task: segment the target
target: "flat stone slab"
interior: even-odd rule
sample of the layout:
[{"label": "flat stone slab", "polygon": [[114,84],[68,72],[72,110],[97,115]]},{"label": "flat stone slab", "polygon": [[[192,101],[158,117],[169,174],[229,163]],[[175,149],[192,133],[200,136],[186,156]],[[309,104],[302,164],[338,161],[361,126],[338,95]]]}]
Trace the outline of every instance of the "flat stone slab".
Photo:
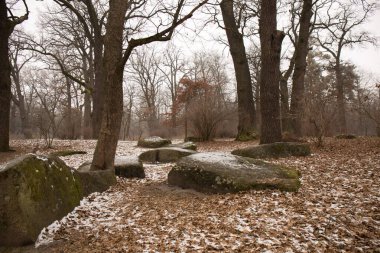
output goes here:
[{"label": "flat stone slab", "polygon": [[115,174],[120,177],[131,178],[145,178],[145,174],[142,162],[141,162],[137,156],[135,157],[116,157],[115,160]]},{"label": "flat stone slab", "polygon": [[275,142],[277,143],[266,144],[239,149],[237,149],[231,152],[232,154],[245,157],[256,158],[275,158],[293,156],[307,156],[311,154],[311,150],[309,145],[305,143],[289,142]]},{"label": "flat stone slab", "polygon": [[230,154],[213,152],[211,153],[198,153],[180,159],[169,173],[168,178],[168,182],[170,185],[194,189],[201,192],[212,193],[231,193],[250,190],[277,189],[284,191],[296,191],[300,188],[299,172],[292,168],[267,163],[257,160],[237,156]]},{"label": "flat stone slab", "polygon": [[162,147],[167,146],[170,144],[171,144],[171,140],[162,138],[157,136],[154,136],[145,138],[139,140],[137,146],[147,148],[158,148]]},{"label": "flat stone slab", "polygon": [[87,152],[86,151],[76,150],[63,150],[59,151],[53,152],[49,155],[62,156],[68,156],[80,154],[87,154]]},{"label": "flat stone slab", "polygon": [[197,149],[197,145],[195,143],[191,142],[185,142],[176,144],[171,144],[167,147],[174,147],[178,148],[191,150],[196,151]]},{"label": "flat stone slab", "polygon": [[183,157],[191,155],[197,153],[196,151],[191,150],[172,147],[173,148],[161,148],[150,150],[147,151],[141,154],[140,153],[139,159],[144,162],[156,163],[157,162],[163,163],[174,162],[178,160]]}]

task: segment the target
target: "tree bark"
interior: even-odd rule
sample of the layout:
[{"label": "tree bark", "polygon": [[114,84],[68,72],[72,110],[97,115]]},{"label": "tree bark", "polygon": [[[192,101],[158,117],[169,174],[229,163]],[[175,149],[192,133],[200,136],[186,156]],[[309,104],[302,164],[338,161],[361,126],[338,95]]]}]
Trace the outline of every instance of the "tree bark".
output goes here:
[{"label": "tree bark", "polygon": [[106,26],[106,30],[103,62],[104,66],[105,88],[105,100],[102,121],[100,130],[91,168],[91,170],[108,169],[114,169],[114,159],[121,125],[123,109],[123,73],[124,65],[122,60],[123,52],[122,48],[123,42],[124,19],[127,9],[128,1],[122,0],[110,0],[110,4],[108,18]]},{"label": "tree bark", "polygon": [[8,55],[9,49],[9,37],[12,31],[12,27],[9,23],[7,16],[7,9],[5,0],[0,0],[0,120],[0,152],[4,152],[9,151],[9,133],[11,93],[11,67]]},{"label": "tree bark", "polygon": [[310,33],[311,19],[313,14],[312,10],[313,2],[312,0],[303,0],[303,7],[300,19],[300,29],[297,43],[295,51],[295,56],[294,60],[295,66],[293,77],[292,93],[291,100],[290,112],[293,117],[291,121],[292,131],[297,137],[301,137],[303,135],[302,130],[302,123],[304,115],[304,93],[305,89],[304,85],[305,81],[306,65],[306,60],[309,48],[308,44]]},{"label": "tree bark", "polygon": [[71,85],[71,80],[68,79],[70,78],[66,78],[66,84],[67,106],[66,111],[67,109],[66,128],[66,132],[65,137],[70,140],[74,139],[74,126],[72,118],[72,104]]},{"label": "tree bark", "polygon": [[105,73],[103,61],[104,61],[103,56],[103,43],[98,44],[102,39],[95,39],[94,59],[95,77],[93,92],[93,103],[92,126],[92,135],[95,140],[99,135],[99,131],[100,131],[103,112],[105,100],[105,96],[104,95],[106,91],[105,82]]},{"label": "tree bark", "polygon": [[253,100],[252,82],[245,48],[242,34],[240,32],[235,20],[233,5],[233,0],[223,0],[220,4],[227,37],[234,66],[237,85],[238,111],[238,119],[239,117],[237,140],[249,137],[255,130],[255,106]]},{"label": "tree bark", "polygon": [[347,129],[346,120],[345,109],[344,92],[343,81],[342,72],[340,64],[340,59],[338,58],[336,62],[335,69],[336,78],[337,100],[337,108],[338,124],[338,128],[339,134],[347,134]]},{"label": "tree bark", "polygon": [[280,106],[279,100],[280,62],[281,46],[285,33],[276,30],[277,22],[276,14],[277,16],[276,0],[261,0],[261,13],[259,22],[260,30],[261,54],[261,72],[260,91],[261,113],[262,120],[261,129],[261,135],[260,144],[278,142],[282,140],[281,129]]},{"label": "tree bark", "polygon": [[17,62],[14,62],[13,65],[11,63],[11,75],[13,79],[13,84],[15,88],[16,93],[12,100],[18,108],[19,109],[21,124],[21,130],[24,136],[24,138],[28,139],[32,138],[32,132],[30,128],[29,117],[28,113],[25,106],[25,99],[21,89],[20,72],[20,70],[17,65]]},{"label": "tree bark", "polygon": [[[93,137],[92,130],[92,123],[91,114],[92,110],[91,105],[91,97],[92,97],[89,90],[86,90],[84,96],[84,109],[83,118],[82,133],[83,139],[90,139]],[[88,86],[93,88],[94,86],[94,73],[93,60],[91,56],[90,55],[90,59],[88,59],[89,63],[87,66],[87,60],[83,58],[83,63],[84,77],[85,81]]]}]

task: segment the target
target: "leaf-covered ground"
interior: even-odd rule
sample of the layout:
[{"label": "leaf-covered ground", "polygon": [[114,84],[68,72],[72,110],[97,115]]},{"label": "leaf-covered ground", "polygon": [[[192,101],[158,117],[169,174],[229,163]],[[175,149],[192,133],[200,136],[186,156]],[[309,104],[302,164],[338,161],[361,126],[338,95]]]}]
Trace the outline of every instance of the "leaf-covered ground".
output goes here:
[{"label": "leaf-covered ground", "polygon": [[[209,195],[167,186],[166,177],[173,164],[157,165],[145,165],[147,178],[142,180],[118,179],[118,184],[102,194],[96,193],[83,200],[80,206],[60,221],[56,222],[42,232],[37,245],[41,251],[54,252],[294,252],[380,252],[380,138],[360,138],[353,140],[343,140],[329,139],[323,149],[313,149],[313,155],[305,158],[292,157],[269,161],[294,166],[302,172],[302,187],[298,193],[285,193],[277,191],[264,191],[222,195]],[[72,166],[77,166],[83,161],[90,159],[95,144],[92,140],[79,142],[58,142],[62,146],[73,147],[88,151],[89,155],[76,155],[64,159]],[[239,143],[231,141],[220,141],[216,142],[200,144],[199,151],[219,151],[228,152],[237,147],[251,145],[256,143]],[[120,142],[118,149],[118,155],[136,154],[143,150],[134,147],[135,142]]]}]

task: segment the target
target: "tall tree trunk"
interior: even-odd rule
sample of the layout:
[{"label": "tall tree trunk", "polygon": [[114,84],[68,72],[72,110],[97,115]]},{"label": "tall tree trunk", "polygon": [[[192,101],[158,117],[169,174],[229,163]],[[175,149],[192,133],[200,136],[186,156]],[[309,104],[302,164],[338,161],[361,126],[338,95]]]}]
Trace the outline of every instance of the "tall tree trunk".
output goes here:
[{"label": "tall tree trunk", "polygon": [[[92,110],[91,105],[91,97],[92,97],[89,90],[86,90],[84,96],[84,109],[83,118],[82,133],[83,139],[90,139],[93,137],[92,132],[92,127],[91,114]],[[87,64],[87,60],[83,58],[83,62],[84,78],[86,83],[89,87],[94,88],[94,71],[93,73],[94,68],[92,63],[93,61],[92,57],[90,57],[89,62],[89,67]]]},{"label": "tall tree trunk", "polygon": [[91,168],[92,170],[107,169],[114,169],[114,159],[121,125],[123,109],[123,73],[124,65],[122,61],[123,49],[122,51],[123,39],[124,22],[128,1],[122,0],[110,0],[109,5],[110,3],[108,18],[106,28],[104,54],[103,65],[104,63],[105,91],[105,101],[101,126]]},{"label": "tall tree trunk", "polygon": [[[93,138],[95,139],[99,136],[99,132],[101,127],[102,117],[104,107],[105,99],[104,95],[106,91],[105,82],[106,82],[105,77],[105,73],[103,61],[104,61],[103,54],[103,43],[95,43],[94,55],[94,59],[95,77],[93,91],[93,103],[92,126],[92,130]],[[100,41],[102,39],[95,39],[96,42]]]},{"label": "tall tree trunk", "polygon": [[66,79],[66,84],[67,102],[67,106],[66,111],[67,109],[66,128],[66,138],[71,140],[74,139],[74,126],[72,118],[72,103],[71,86],[71,82],[67,77]]},{"label": "tall tree trunk", "polygon": [[9,47],[8,45],[9,37],[12,31],[12,28],[9,23],[7,17],[7,9],[5,0],[0,0],[0,120],[0,152],[4,152],[9,151],[9,123],[10,113],[11,91],[11,67],[8,55]]},{"label": "tall tree trunk", "polygon": [[87,91],[84,96],[84,105],[83,124],[83,130],[82,128],[83,133],[82,134],[84,139],[90,139],[92,138],[92,134],[91,115],[91,96]]},{"label": "tall tree trunk", "polygon": [[280,63],[281,45],[284,37],[284,33],[276,30],[277,20],[277,15],[276,0],[261,0],[261,13],[259,22],[260,30],[261,54],[261,73],[260,90],[261,112],[262,121],[261,128],[261,135],[260,144],[277,142],[282,140],[281,130],[280,107],[279,99]]},{"label": "tall tree trunk", "polygon": [[242,34],[240,32],[235,20],[233,6],[233,0],[222,0],[220,5],[231,54],[233,60],[237,85],[238,111],[238,118],[239,116],[237,140],[249,137],[255,130],[255,106],[253,100],[252,82],[245,48]]},{"label": "tall tree trunk", "polygon": [[338,126],[338,130],[339,134],[347,134],[347,128],[346,121],[345,108],[344,93],[343,80],[341,68],[339,59],[337,59],[335,67],[336,80],[337,98],[337,106]]},{"label": "tall tree trunk", "polygon": [[293,77],[292,94],[291,101],[290,112],[292,116],[292,131],[297,137],[301,137],[303,135],[302,130],[302,123],[304,115],[304,93],[305,87],[304,87],[306,68],[306,62],[308,51],[308,42],[310,34],[311,19],[313,14],[312,10],[313,2],[312,0],[303,0],[303,7],[300,19],[300,29],[297,43],[295,51],[295,67]]},{"label": "tall tree trunk", "polygon": [[289,93],[287,84],[289,84],[286,82],[288,81],[283,78],[281,78],[280,81],[280,97],[281,117],[281,121],[282,131],[289,131],[290,127],[289,118],[290,113],[289,106]]}]

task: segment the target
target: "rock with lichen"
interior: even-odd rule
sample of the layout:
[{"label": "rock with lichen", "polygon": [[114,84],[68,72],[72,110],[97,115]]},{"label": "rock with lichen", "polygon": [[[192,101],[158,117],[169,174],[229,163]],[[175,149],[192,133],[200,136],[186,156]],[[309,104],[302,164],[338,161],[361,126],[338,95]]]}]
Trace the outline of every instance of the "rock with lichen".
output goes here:
[{"label": "rock with lichen", "polygon": [[275,158],[293,156],[307,156],[311,154],[310,146],[306,143],[288,142],[277,142],[275,143],[265,144],[254,146],[249,147],[241,149],[237,149],[231,152],[232,154],[245,157],[255,158]]},{"label": "rock with lichen", "polygon": [[167,147],[173,147],[178,148],[191,150],[195,151],[197,150],[197,146],[194,142],[188,141],[189,142],[185,142],[176,144],[171,144]]},{"label": "rock with lichen", "polygon": [[158,148],[162,147],[167,146],[170,144],[171,144],[171,140],[162,138],[157,136],[152,136],[150,137],[144,138],[139,140],[137,146],[147,148]]},{"label": "rock with lichen", "polygon": [[180,159],[170,172],[168,176],[168,182],[170,185],[194,189],[201,192],[214,193],[231,193],[252,190],[275,189],[286,191],[297,191],[300,186],[300,175],[298,171],[289,167],[271,164],[256,160],[237,156],[230,154],[216,153],[200,153],[188,156]]},{"label": "rock with lichen", "polygon": [[196,151],[185,149],[173,147],[163,147],[165,148],[161,148],[149,150],[140,154],[139,159],[144,162],[155,163],[160,162],[158,163],[163,163],[174,162],[178,160],[183,157],[191,155],[196,153]]},{"label": "rock with lichen", "polygon": [[30,154],[12,161],[0,170],[0,245],[5,246],[20,246],[32,243],[36,240],[41,230],[56,220],[60,219],[70,212],[78,205],[83,196],[83,189],[82,184],[76,176],[76,172],[65,164],[62,160],[55,156],[49,156],[47,157]]}]

